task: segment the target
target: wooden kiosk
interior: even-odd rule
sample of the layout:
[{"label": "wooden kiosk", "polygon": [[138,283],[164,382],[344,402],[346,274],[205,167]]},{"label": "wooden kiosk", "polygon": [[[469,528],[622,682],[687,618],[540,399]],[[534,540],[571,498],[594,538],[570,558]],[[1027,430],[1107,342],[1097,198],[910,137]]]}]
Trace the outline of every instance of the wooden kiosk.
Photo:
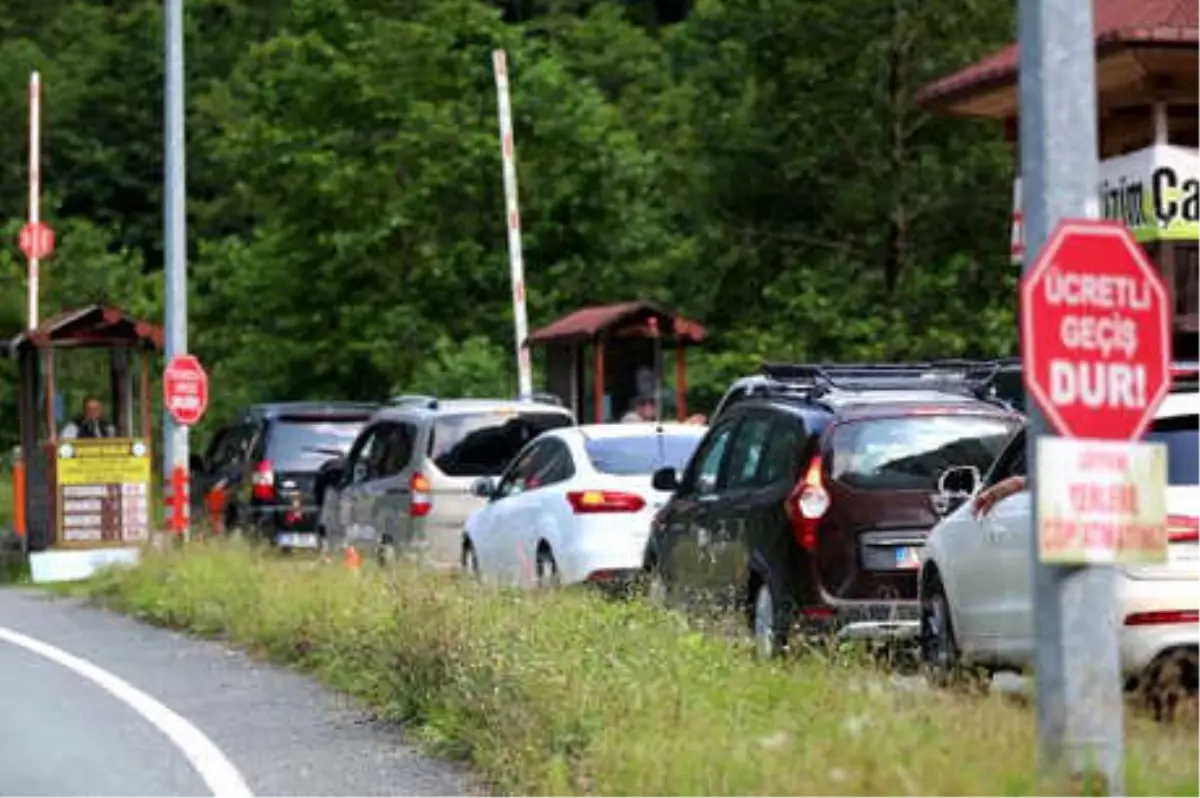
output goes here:
[{"label": "wooden kiosk", "polygon": [[[647,300],[582,308],[529,335],[527,345],[545,347],[548,390],[563,399],[581,423],[585,421],[585,411],[590,409],[590,420],[596,423],[618,420],[630,407],[637,396],[662,384],[662,359],[655,355],[667,349],[674,350],[675,390],[671,396],[664,390],[664,409],[672,398],[677,420],[687,419],[686,391],[687,387],[685,348],[703,342],[707,333],[700,324],[667,311]],[[591,381],[587,378],[589,360],[591,364]]]},{"label": "wooden kiosk", "polygon": [[[1200,249],[1200,185],[1195,176],[1200,167],[1200,127],[1197,98],[1200,87],[1200,18],[1196,3],[1173,0],[1094,0],[1095,48],[1099,158],[1099,182],[1095,194],[1104,217],[1124,222],[1161,272],[1171,294],[1176,357],[1196,360],[1200,312]],[[1019,173],[1019,116],[1018,55],[1015,43],[923,88],[916,99],[930,110],[948,116],[992,120],[1003,125]],[[1024,256],[1019,174],[1013,186],[1014,208],[1010,251],[1015,264]]]},{"label": "wooden kiosk", "polygon": [[[19,362],[20,461],[14,525],[29,559],[34,582],[84,578],[105,563],[135,561],[141,544],[148,539],[153,512],[150,499],[152,472],[151,353],[162,348],[161,328],[134,318],[117,308],[96,304],[48,318],[40,326],[15,336],[9,343],[10,355]],[[103,403],[115,436],[96,438],[63,438],[61,429],[80,409],[62,406],[58,383],[67,361],[81,356],[82,350],[103,350],[107,368],[107,391],[88,386]]]}]

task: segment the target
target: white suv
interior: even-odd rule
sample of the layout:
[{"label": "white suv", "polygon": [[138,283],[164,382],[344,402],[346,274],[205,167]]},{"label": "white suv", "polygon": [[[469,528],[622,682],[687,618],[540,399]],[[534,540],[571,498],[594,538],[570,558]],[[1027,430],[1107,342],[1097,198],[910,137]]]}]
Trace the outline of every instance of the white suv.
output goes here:
[{"label": "white suv", "polygon": [[497,477],[527,443],[545,430],[574,425],[575,419],[568,409],[550,402],[483,399],[438,399],[427,397],[403,397],[376,413],[365,426],[344,459],[331,460],[324,469],[319,490],[321,506],[319,532],[326,547],[337,550],[351,544],[363,554],[372,554],[386,560],[398,555],[441,569],[459,566],[462,528],[468,516],[487,502],[471,491],[479,477]]}]

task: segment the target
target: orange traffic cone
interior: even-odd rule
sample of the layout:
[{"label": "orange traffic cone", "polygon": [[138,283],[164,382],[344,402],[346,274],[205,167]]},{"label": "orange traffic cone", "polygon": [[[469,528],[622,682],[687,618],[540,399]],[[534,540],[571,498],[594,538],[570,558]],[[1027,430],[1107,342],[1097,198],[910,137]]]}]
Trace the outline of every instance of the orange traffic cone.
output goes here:
[{"label": "orange traffic cone", "polygon": [[361,566],[361,556],[354,546],[347,546],[345,553],[345,565],[352,570],[358,570]]}]

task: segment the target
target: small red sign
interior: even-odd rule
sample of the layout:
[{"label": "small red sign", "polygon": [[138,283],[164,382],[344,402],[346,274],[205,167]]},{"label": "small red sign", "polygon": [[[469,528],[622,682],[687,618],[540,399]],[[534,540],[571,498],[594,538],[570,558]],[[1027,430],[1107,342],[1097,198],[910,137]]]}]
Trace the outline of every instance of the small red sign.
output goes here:
[{"label": "small red sign", "polygon": [[1170,306],[1163,279],[1123,224],[1069,219],[1059,224],[1021,285],[1021,342],[1025,384],[1059,435],[1087,439],[1132,440],[1140,438],[1169,389],[1171,353]]},{"label": "small red sign", "polygon": [[47,258],[53,253],[55,243],[52,229],[44,223],[40,222],[24,224],[20,232],[19,243],[21,250],[29,260],[39,260]]},{"label": "small red sign", "polygon": [[177,423],[188,426],[196,424],[202,417],[208,404],[208,377],[198,360],[193,355],[179,355],[172,359],[164,371],[164,407]]}]

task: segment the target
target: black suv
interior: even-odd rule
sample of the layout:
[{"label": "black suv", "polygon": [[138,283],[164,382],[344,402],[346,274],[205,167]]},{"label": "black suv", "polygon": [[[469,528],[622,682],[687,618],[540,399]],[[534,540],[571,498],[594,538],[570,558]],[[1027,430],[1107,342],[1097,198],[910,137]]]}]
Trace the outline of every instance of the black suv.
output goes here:
[{"label": "black suv", "polygon": [[323,464],[332,458],[345,456],[361,429],[378,408],[377,404],[335,401],[285,402],[253,405],[240,412],[233,422],[216,431],[202,457],[194,457],[191,465],[193,517],[219,515],[218,521],[228,529],[240,528],[285,548],[316,548],[320,541],[316,533],[319,510],[315,494],[316,477]]},{"label": "black suv", "polygon": [[669,603],[714,604],[745,613],[763,654],[779,651],[798,622],[805,631],[854,638],[915,637],[919,631],[916,577],[924,538],[939,519],[934,503],[939,476],[952,465],[986,469],[1022,421],[1022,416],[992,394],[993,368],[970,369],[917,366],[788,366],[768,366],[753,380],[754,390],[723,403],[681,477],[668,468],[655,474],[655,488],[676,492],[654,521],[645,561],[653,597]]}]

